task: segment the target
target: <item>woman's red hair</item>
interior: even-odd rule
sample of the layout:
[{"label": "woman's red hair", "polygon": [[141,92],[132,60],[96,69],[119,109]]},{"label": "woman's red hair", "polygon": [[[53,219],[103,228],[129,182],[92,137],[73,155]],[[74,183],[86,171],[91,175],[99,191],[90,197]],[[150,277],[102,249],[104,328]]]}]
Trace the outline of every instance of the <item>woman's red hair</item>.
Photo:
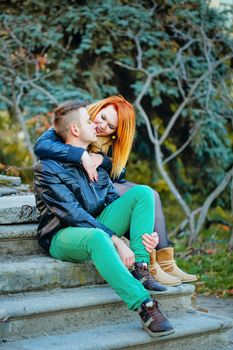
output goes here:
[{"label": "woman's red hair", "polygon": [[115,134],[117,138],[113,139],[109,135],[109,141],[113,141],[108,145],[112,145],[112,169],[111,176],[115,177],[119,176],[122,170],[125,166],[129,156],[130,150],[131,150],[135,132],[135,112],[132,104],[125,100],[125,98],[121,96],[111,96],[88,106],[88,110],[91,116],[92,122],[96,116],[102,109],[107,107],[108,105],[112,105],[115,109],[117,113],[118,117],[118,126]]}]

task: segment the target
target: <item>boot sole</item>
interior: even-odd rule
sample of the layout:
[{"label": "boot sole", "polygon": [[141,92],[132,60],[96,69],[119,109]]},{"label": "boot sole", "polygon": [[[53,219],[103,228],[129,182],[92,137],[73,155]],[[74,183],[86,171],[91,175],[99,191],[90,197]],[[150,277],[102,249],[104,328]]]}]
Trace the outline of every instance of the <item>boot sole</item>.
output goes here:
[{"label": "boot sole", "polygon": [[163,282],[156,278],[156,276],[152,275],[156,282],[160,283],[162,285],[167,287],[168,286],[177,286],[181,284],[182,284],[182,282],[179,278],[179,281],[171,283],[169,283]]},{"label": "boot sole", "polygon": [[166,336],[170,334],[176,333],[175,332],[175,330],[173,329],[167,331],[155,333],[150,331],[147,327],[146,329],[146,326],[143,325],[143,329],[147,332],[148,332],[151,337],[156,338]]},{"label": "boot sole", "polygon": [[156,290],[156,291],[145,289],[152,295],[157,295],[159,293],[163,293],[167,291],[167,289],[162,291]]},{"label": "boot sole", "polygon": [[180,281],[183,283],[185,283],[194,282],[198,280],[196,277],[196,279],[184,280]]},{"label": "boot sole", "polygon": [[186,279],[181,279],[181,278],[175,275],[171,275],[173,274],[170,275],[176,277],[180,278],[181,283],[193,282],[198,280],[198,278],[197,277],[190,279],[192,278],[185,280]]},{"label": "boot sole", "polygon": [[182,284],[182,281],[179,282],[170,284],[168,284],[160,282],[158,283],[160,283],[164,286],[168,287],[177,286]]}]

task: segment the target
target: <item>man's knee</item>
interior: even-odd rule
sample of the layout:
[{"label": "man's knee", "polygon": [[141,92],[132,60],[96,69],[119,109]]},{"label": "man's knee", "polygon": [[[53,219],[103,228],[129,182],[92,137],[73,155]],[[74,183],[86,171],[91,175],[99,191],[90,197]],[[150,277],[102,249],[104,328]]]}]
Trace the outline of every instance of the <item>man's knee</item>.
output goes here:
[{"label": "man's knee", "polygon": [[91,233],[91,239],[97,244],[107,244],[105,243],[109,244],[109,242],[112,242],[109,235],[104,231],[100,229],[93,229]]}]

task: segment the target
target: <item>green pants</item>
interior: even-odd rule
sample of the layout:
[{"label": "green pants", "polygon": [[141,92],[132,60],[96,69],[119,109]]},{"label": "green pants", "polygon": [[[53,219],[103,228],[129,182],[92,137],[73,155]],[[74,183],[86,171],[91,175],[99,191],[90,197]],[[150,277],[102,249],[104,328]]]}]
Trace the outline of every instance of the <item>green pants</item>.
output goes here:
[{"label": "green pants", "polygon": [[[109,283],[127,305],[129,309],[136,310],[144,300],[150,297],[149,293],[138,280],[135,279],[123,263],[111,239],[107,233],[99,229],[95,228],[67,227],[59,231],[53,238],[51,243],[50,252],[51,256],[57,259],[74,262],[83,262],[88,260],[92,260],[101,276]],[[118,199],[105,208],[97,219],[113,231],[119,238],[129,230],[130,232],[130,246],[135,255],[135,262],[149,262],[149,254],[142,243],[142,235],[145,233],[152,233],[154,226],[154,197],[153,192],[149,187],[140,185],[134,187]]]}]

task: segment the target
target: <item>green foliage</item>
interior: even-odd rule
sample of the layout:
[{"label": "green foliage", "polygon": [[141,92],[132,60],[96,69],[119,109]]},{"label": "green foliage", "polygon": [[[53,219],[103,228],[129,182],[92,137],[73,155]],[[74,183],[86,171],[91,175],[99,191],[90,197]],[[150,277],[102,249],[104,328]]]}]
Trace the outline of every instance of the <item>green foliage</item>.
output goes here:
[{"label": "green foliage", "polygon": [[[232,278],[233,272],[233,252],[228,252],[228,245],[232,230],[233,220],[232,213],[224,209],[219,206],[210,211],[207,223],[201,232],[195,245],[187,250],[187,238],[184,231],[182,236],[179,237],[169,236],[174,243],[177,263],[183,270],[193,274],[197,274],[199,278],[195,284],[197,293],[204,293],[207,295],[213,294],[221,296],[233,296],[233,282]],[[177,225],[181,220],[181,214],[179,209],[176,204],[173,207],[171,201],[165,209],[169,231],[174,229],[174,221]]]},{"label": "green foliage", "polygon": [[143,184],[150,185],[151,187],[152,170],[148,161],[144,160],[138,158],[136,154],[132,152],[129,158],[128,165],[127,163],[127,168],[126,179],[129,181],[134,182],[138,184]]},{"label": "green foliage", "polygon": [[[180,267],[186,271],[199,275],[199,280],[195,283],[197,292],[199,293],[214,294],[221,296],[233,296],[233,283],[232,279],[233,269],[233,253],[227,250],[227,244],[229,237],[219,225],[213,225],[209,234],[210,237],[207,241],[204,237],[204,232],[201,233],[202,243],[201,240],[197,243],[191,252],[184,254],[185,249],[181,243],[176,245],[184,252],[177,253],[177,262]],[[225,240],[222,239],[225,235]]]},{"label": "green foliage", "polygon": [[9,114],[5,111],[0,111],[0,143],[1,147],[0,148],[0,163],[18,166],[25,166],[29,165],[31,160],[26,150],[23,145],[23,135],[19,128],[18,124],[10,125],[10,118]]},{"label": "green foliage", "polygon": [[[171,67],[176,63],[176,70],[168,71],[154,79],[143,101],[143,105],[150,118],[151,123],[159,126],[158,131],[160,136],[183,99],[182,93],[187,95],[195,79],[208,72],[209,62],[216,62],[232,52],[233,42],[227,19],[228,14],[209,7],[206,0],[165,1],[157,1],[155,6],[153,1],[104,0],[90,1],[49,1],[22,0],[17,3],[11,1],[6,5],[1,5],[0,23],[1,27],[1,39],[0,95],[15,103],[17,96],[21,96],[20,107],[26,120],[38,115],[47,115],[55,103],[69,99],[96,100],[112,94],[121,94],[132,101],[140,94],[146,77],[142,70],[134,70],[138,65],[152,74]],[[164,145],[164,153],[168,156],[181,147],[188,138],[193,129],[199,128],[190,145],[178,157],[168,164],[167,169],[178,188],[185,192],[186,199],[192,196],[205,197],[222,178],[226,170],[232,163],[232,141],[231,120],[232,100],[228,95],[231,83],[230,72],[232,61],[226,60],[217,66],[207,79],[203,80],[193,94],[193,99],[187,104]],[[128,178],[136,182],[153,184],[154,181],[150,165],[139,160],[134,156],[133,162],[129,161]],[[16,120],[11,106],[0,97],[0,109],[8,109],[12,120]],[[152,149],[149,138],[144,138],[135,152],[144,144],[146,149]],[[141,116],[137,115],[137,121],[143,129]],[[144,171],[138,171],[141,166]],[[141,50],[137,51],[140,43]]]},{"label": "green foliage", "polygon": [[197,293],[204,293],[207,295],[213,294],[221,296],[233,296],[233,285],[232,281],[233,267],[233,254],[227,251],[225,246],[221,246],[218,250],[214,250],[200,251],[200,253],[187,257],[185,261],[183,258],[178,258],[177,262],[181,268],[190,273],[198,274],[199,278],[199,281],[195,283]]},{"label": "green foliage", "polygon": [[22,132],[19,127],[19,125],[15,123],[13,124],[11,123],[9,114],[5,111],[0,111],[0,173],[3,174],[15,176],[21,176],[24,182],[31,184],[32,180],[32,171],[31,164],[32,160],[26,149],[24,145]]}]

